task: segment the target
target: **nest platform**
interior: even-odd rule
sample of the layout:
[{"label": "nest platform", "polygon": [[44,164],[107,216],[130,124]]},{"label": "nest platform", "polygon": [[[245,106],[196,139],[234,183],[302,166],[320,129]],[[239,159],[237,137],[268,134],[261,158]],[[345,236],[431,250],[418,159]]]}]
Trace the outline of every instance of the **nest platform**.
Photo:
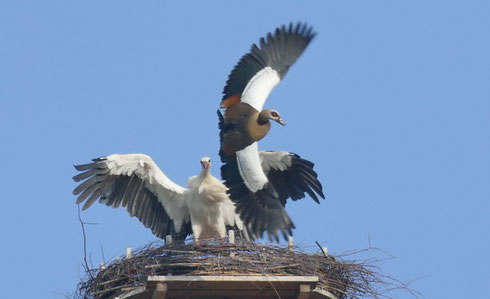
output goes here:
[{"label": "nest platform", "polygon": [[121,257],[98,269],[87,270],[87,278],[78,284],[78,296],[84,298],[154,299],[173,298],[306,298],[315,299],[319,298],[340,299],[368,297],[377,297],[375,286],[380,280],[376,273],[359,263],[343,261],[322,251],[318,253],[306,253],[292,248],[269,245],[261,245],[251,242],[238,242],[231,244],[223,240],[213,240],[192,244],[173,244],[151,243],[137,250],[129,256]]}]

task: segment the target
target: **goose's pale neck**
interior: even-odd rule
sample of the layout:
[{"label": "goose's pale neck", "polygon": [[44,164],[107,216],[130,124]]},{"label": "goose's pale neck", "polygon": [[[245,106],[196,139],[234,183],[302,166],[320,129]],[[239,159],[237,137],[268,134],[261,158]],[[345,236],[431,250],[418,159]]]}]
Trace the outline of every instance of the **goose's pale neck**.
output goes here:
[{"label": "goose's pale neck", "polygon": [[260,112],[257,119],[257,123],[261,126],[265,125],[269,123],[270,125],[270,121],[269,118],[265,112],[265,111]]}]

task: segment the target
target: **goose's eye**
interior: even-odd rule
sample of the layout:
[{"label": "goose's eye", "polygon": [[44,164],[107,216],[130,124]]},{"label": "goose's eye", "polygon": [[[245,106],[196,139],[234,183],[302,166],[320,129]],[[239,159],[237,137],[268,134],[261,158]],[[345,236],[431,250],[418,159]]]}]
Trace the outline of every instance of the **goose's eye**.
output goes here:
[{"label": "goose's eye", "polygon": [[274,117],[278,117],[278,114],[275,112],[271,112],[271,115]]}]

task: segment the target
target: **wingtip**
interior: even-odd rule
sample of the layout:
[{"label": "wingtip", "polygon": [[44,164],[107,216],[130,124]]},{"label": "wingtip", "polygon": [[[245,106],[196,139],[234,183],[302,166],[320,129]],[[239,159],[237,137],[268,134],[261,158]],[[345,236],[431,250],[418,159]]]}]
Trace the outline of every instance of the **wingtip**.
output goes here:
[{"label": "wingtip", "polygon": [[250,79],[259,71],[268,66],[277,71],[281,79],[285,76],[289,68],[301,54],[316,34],[312,26],[304,22],[300,22],[285,24],[275,28],[274,33],[269,32],[265,36],[260,38],[258,43],[253,43],[248,53],[242,56],[229,75],[223,90],[222,105],[230,97],[237,94],[241,95]]},{"label": "wingtip", "polygon": [[76,187],[72,192],[73,195],[77,195],[81,193],[84,189],[80,188],[80,185]]},{"label": "wingtip", "polygon": [[87,170],[93,168],[95,168],[97,166],[96,162],[94,162],[92,163],[76,165],[73,165],[76,170],[80,171]]},{"label": "wingtip", "polygon": [[83,170],[82,168],[87,164],[81,164],[77,165],[73,165],[73,166],[77,171],[81,171]]},{"label": "wingtip", "polygon": [[308,24],[307,22],[299,21],[295,23],[291,21],[289,28],[288,33],[294,33],[302,36],[310,40],[311,40],[316,36],[317,32],[315,31],[313,26]]}]

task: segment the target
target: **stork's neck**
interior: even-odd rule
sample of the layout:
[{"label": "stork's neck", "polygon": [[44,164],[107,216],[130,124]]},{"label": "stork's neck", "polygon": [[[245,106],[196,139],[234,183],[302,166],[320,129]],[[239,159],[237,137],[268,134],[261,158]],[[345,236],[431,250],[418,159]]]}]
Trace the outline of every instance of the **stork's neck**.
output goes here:
[{"label": "stork's neck", "polygon": [[202,169],[201,173],[200,174],[201,177],[204,178],[208,177],[210,174],[210,170],[208,169]]}]

